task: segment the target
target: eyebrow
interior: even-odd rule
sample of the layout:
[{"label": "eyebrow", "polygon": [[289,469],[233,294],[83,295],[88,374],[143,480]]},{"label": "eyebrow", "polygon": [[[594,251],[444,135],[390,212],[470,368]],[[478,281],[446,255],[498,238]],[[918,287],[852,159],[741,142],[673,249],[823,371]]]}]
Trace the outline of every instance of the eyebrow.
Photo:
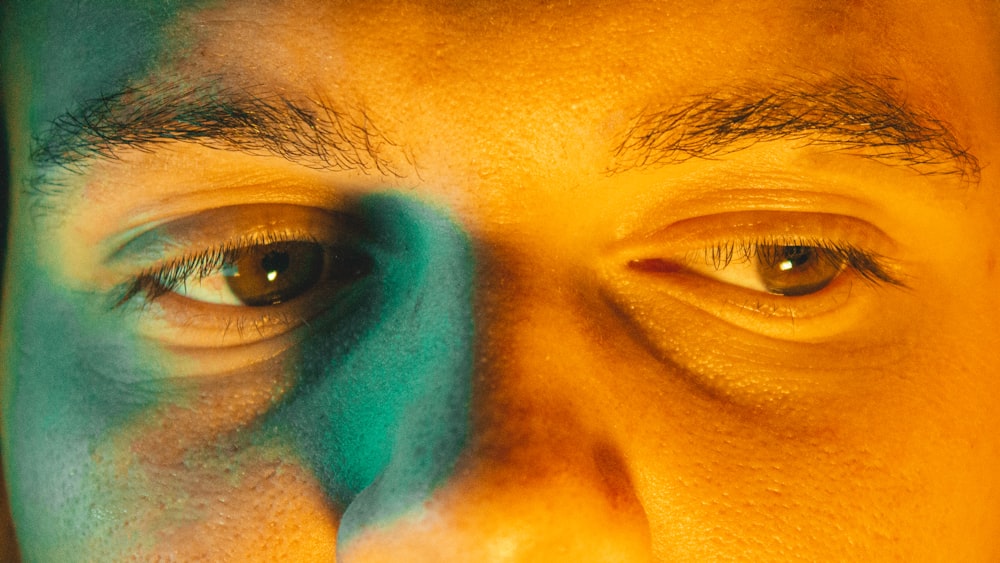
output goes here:
[{"label": "eyebrow", "polygon": [[[292,99],[284,96],[255,94],[249,90],[222,86],[222,79],[208,79],[192,87],[163,81],[134,86],[89,101],[53,120],[44,134],[34,137],[31,158],[40,172],[32,183],[34,195],[50,196],[60,191],[46,172],[55,166],[79,173],[81,164],[97,159],[116,159],[123,148],[150,152],[162,144],[178,141],[196,143],[210,148],[281,157],[312,168],[403,176],[397,165],[414,160],[377,128],[363,108],[341,109],[322,97]],[[627,131],[613,149],[608,174],[681,163],[694,158],[717,159],[765,141],[790,140],[908,168],[927,175],[958,175],[965,181],[978,184],[980,172],[979,160],[961,145],[948,125],[930,114],[907,106],[874,80],[839,77],[822,81],[792,79],[767,87],[749,85],[687,97],[662,109],[648,106],[630,121]]]},{"label": "eyebrow", "polygon": [[216,149],[245,152],[254,155],[275,155],[311,168],[403,176],[396,167],[401,160],[408,161],[397,144],[389,140],[373,122],[363,108],[343,109],[320,97],[294,100],[284,96],[255,94],[249,90],[221,86],[221,80],[208,80],[193,86],[182,86],[178,83],[162,82],[131,86],[86,102],[53,120],[45,133],[34,138],[30,157],[38,169],[50,169],[55,166],[79,173],[82,163],[102,159],[117,159],[123,148],[149,152],[161,145],[172,142],[189,142]]},{"label": "eyebrow", "polygon": [[[635,169],[681,163],[691,159],[714,159],[746,149],[757,143],[776,140],[799,141],[802,146],[827,146],[831,151],[852,154],[890,165],[907,167],[925,175],[958,175],[966,182],[979,183],[980,163],[957,139],[949,125],[926,112],[909,107],[874,80],[838,77],[815,82],[792,78],[768,88],[750,85],[689,97],[664,109],[647,107],[631,120],[627,132],[613,150],[613,161],[607,172],[612,175]],[[894,79],[883,77],[880,82],[892,83]]]}]

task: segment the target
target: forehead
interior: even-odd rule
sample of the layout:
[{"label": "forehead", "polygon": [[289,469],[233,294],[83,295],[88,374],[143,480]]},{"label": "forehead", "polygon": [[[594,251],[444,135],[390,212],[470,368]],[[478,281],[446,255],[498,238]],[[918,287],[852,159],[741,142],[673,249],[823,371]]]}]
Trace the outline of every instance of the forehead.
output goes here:
[{"label": "forehead", "polygon": [[[929,2],[687,2],[335,2],[183,1],[122,6],[109,1],[81,15],[83,25],[73,25],[65,10],[38,10],[20,19],[68,31],[54,55],[44,43],[32,42],[31,129],[42,131],[52,119],[82,102],[148,79],[195,85],[208,80],[292,99],[322,99],[356,111],[405,147],[429,178],[455,179],[457,192],[468,188],[462,178],[499,178],[533,183],[555,175],[568,186],[566,174],[582,169],[580,163],[606,162],[609,147],[639,112],[745,85],[765,91],[790,79],[822,82],[830,77],[883,77],[899,99],[945,121],[972,152],[990,152],[996,141],[986,124],[1000,120],[991,78],[984,79],[984,61],[995,60],[1000,48],[989,5],[950,3],[946,9]],[[76,49],[96,34],[102,38],[86,48]],[[110,26],[118,33],[97,33]]]},{"label": "forehead", "polygon": [[[411,143],[431,132],[455,132],[472,158],[505,153],[535,165],[566,148],[562,139],[606,136],[642,108],[747,82],[763,83],[800,75],[877,76],[898,79],[904,95],[962,131],[985,116],[968,114],[993,94],[988,81],[977,80],[984,62],[1000,49],[988,7],[952,2],[945,8],[930,2],[781,2],[762,0],[744,2],[680,1],[658,2],[344,2],[184,0],[131,3],[108,0],[87,5],[88,10],[66,10],[61,2],[20,3],[10,10],[31,78],[31,130],[43,130],[52,119],[81,103],[148,76],[194,81],[217,76],[236,86],[266,88],[290,97],[327,97],[364,108]],[[517,144],[507,131],[513,118],[521,131],[536,131]],[[979,139],[961,139],[975,147]],[[450,146],[456,139],[439,139]]]},{"label": "forehead", "polygon": [[109,0],[87,4],[86,9],[67,10],[61,2],[23,2],[10,10],[32,65],[37,90],[70,106],[73,96],[93,96],[117,80],[169,69],[191,76],[224,74],[227,78],[285,88],[362,91],[367,98],[377,98],[380,89],[405,90],[410,98],[429,96],[502,100],[544,98],[554,106],[573,98],[618,97],[627,92],[637,97],[704,89],[749,76],[760,79],[805,71],[888,75],[928,83],[927,91],[941,93],[951,74],[982,67],[983,54],[998,46],[988,4],[913,2],[834,2],[753,0],[747,2],[679,1],[657,2],[307,2],[299,0],[237,2],[197,0],[134,3]]},{"label": "forehead", "polygon": [[336,94],[360,96],[376,108],[384,98],[490,107],[493,114],[515,104],[563,108],[568,103],[600,105],[644,104],[650,96],[672,96],[695,90],[701,91],[751,77],[758,80],[805,72],[898,76],[901,51],[923,59],[940,56],[944,49],[920,49],[922,32],[939,14],[910,5],[905,12],[891,3],[843,5],[820,2],[638,2],[466,3],[402,2],[396,3],[342,2],[321,4],[291,1],[223,3],[181,14],[172,29],[175,43],[189,46],[162,55],[161,65],[195,75],[222,73],[234,80],[266,83],[286,89],[321,88]]},{"label": "forehead", "polygon": [[[118,3],[110,0],[71,14],[60,2],[18,4],[12,9],[30,71],[30,130],[43,132],[53,119],[84,102],[132,84],[155,80],[184,85],[213,80],[230,87],[297,100],[325,99],[368,119],[407,151],[426,177],[454,194],[493,193],[504,199],[510,187],[576,186],[593,184],[593,175],[608,168],[608,153],[634,116],[650,108],[663,109],[684,100],[748,85],[765,93],[790,79],[823,82],[832,77],[879,77],[896,97],[947,123],[972,153],[990,153],[997,142],[986,124],[1000,122],[1000,105],[995,102],[996,62],[1000,44],[994,23],[996,4],[909,2],[782,2],[759,0],[738,3],[703,1],[639,2],[345,2],[180,0],[164,3]],[[38,41],[55,33],[61,41]]]}]

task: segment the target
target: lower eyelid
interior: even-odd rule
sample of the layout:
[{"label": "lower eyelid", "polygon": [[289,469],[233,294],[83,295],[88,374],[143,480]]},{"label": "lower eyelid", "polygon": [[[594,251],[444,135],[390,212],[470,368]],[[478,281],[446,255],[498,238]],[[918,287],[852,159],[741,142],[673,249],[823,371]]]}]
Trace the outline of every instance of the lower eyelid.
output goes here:
[{"label": "lower eyelid", "polygon": [[168,292],[159,297],[155,302],[145,302],[134,305],[142,310],[130,319],[136,326],[138,335],[156,343],[160,346],[185,349],[211,348],[216,349],[241,346],[254,342],[269,340],[286,333],[308,322],[308,310],[300,306],[276,308],[263,314],[250,308],[207,304]]},{"label": "lower eyelid", "polygon": [[709,279],[681,268],[666,273],[639,269],[633,264],[608,268],[603,274],[603,282],[610,299],[621,304],[623,310],[638,318],[654,318],[664,315],[677,315],[677,304],[706,312],[717,321],[781,340],[822,340],[835,337],[837,333],[850,327],[862,326],[872,307],[877,306],[879,291],[849,269],[815,294],[799,296],[786,296],[754,291]]}]

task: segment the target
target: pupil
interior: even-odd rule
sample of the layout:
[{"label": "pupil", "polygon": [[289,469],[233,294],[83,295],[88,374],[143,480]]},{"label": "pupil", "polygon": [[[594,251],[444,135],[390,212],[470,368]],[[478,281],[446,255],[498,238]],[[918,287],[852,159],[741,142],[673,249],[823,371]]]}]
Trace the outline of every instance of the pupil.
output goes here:
[{"label": "pupil", "polygon": [[[264,271],[270,273],[281,273],[288,269],[290,262],[290,258],[288,252],[270,252],[262,258],[262,266]],[[269,280],[273,281],[269,275]]]},{"label": "pupil", "polygon": [[[801,266],[809,261],[814,255],[812,247],[794,246],[789,246],[784,249],[781,262],[782,270],[785,270]],[[784,267],[785,263],[789,264],[788,268]]]}]

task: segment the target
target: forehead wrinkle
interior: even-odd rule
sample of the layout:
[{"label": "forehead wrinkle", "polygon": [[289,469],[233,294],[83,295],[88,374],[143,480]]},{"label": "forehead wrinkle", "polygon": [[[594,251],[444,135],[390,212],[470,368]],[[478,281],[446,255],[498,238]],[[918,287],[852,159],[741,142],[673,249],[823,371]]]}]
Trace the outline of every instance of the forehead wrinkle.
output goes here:
[{"label": "forehead wrinkle", "polygon": [[646,108],[631,120],[628,130],[612,150],[613,162],[607,172],[613,175],[628,170],[682,163],[693,158],[714,159],[743,150],[759,142],[782,140],[800,141],[802,146],[813,145],[827,146],[833,151],[856,155],[890,165],[905,166],[923,174],[954,174],[974,184],[980,180],[979,160],[964,148],[948,124],[928,114],[898,101],[888,90],[871,80],[835,77],[818,82],[790,78],[769,88],[754,84],[690,97],[665,109]]}]

